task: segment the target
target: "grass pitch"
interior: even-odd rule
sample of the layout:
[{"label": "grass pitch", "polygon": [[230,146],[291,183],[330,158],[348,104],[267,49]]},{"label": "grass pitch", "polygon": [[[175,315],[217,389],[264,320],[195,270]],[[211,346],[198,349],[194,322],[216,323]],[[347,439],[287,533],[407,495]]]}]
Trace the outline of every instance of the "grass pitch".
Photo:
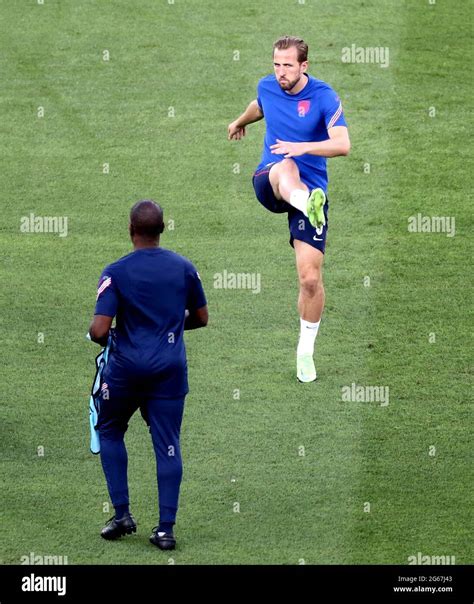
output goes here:
[{"label": "grass pitch", "polygon": [[[468,536],[472,506],[472,467],[469,463],[469,320],[472,316],[468,275],[470,218],[468,154],[472,76],[468,50],[472,4],[462,2],[394,1],[241,0],[109,1],[0,1],[4,33],[1,40],[2,192],[0,321],[2,337],[1,465],[4,482],[2,563],[17,563],[30,554],[68,557],[68,563],[196,564],[407,563],[410,555],[450,555],[459,563],[473,563]],[[199,268],[209,301],[210,327],[186,334],[191,382],[181,437],[185,466],[177,528],[178,548],[171,556],[149,545],[148,536],[157,516],[155,472],[150,438],[139,414],[132,420],[127,438],[132,509],[139,522],[138,535],[112,544],[101,540],[98,532],[111,514],[99,460],[88,452],[88,398],[97,348],[84,339],[93,312],[97,279],[105,265],[128,252],[127,219],[131,203],[148,196],[162,203],[168,227],[161,244],[189,257]],[[297,282],[285,217],[267,213],[254,198],[250,177],[259,160],[264,124],[250,126],[245,141],[227,142],[226,127],[254,97],[258,79],[271,71],[271,43],[285,32],[301,36],[310,43],[310,73],[330,83],[342,98],[353,146],[350,157],[330,160],[330,226],[325,271],[327,303],[317,344],[318,384],[300,385],[295,380],[295,350],[298,331]],[[67,216],[69,235],[20,233],[22,216]],[[262,291],[214,289],[214,274],[225,271],[261,274]],[[341,50],[352,46],[389,48],[390,66],[341,62]],[[342,401],[342,388],[353,384],[389,387],[390,404]],[[408,232],[409,216],[455,216],[456,234]]]}]

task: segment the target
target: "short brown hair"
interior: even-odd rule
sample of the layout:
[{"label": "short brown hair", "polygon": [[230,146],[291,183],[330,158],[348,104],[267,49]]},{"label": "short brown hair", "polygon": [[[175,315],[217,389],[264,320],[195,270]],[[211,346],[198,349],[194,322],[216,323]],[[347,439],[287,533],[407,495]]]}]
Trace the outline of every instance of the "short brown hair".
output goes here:
[{"label": "short brown hair", "polygon": [[308,46],[303,39],[291,36],[283,36],[274,42],[273,47],[273,53],[276,49],[281,50],[285,50],[291,47],[295,47],[297,50],[297,59],[299,63],[307,61],[308,53]]}]

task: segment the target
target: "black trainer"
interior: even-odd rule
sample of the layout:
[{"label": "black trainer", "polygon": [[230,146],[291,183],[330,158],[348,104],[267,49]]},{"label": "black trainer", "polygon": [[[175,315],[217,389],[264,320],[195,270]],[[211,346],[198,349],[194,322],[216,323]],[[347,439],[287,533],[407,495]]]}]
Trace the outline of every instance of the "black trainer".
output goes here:
[{"label": "black trainer", "polygon": [[171,550],[175,549],[176,541],[172,532],[171,533],[161,532],[158,531],[158,527],[154,527],[152,530],[152,534],[149,539],[151,543],[155,545],[162,550]]},{"label": "black trainer", "polygon": [[102,530],[101,535],[104,539],[111,540],[117,539],[126,534],[135,533],[137,525],[135,520],[131,513],[126,513],[120,520],[116,520],[115,516],[110,519]]}]

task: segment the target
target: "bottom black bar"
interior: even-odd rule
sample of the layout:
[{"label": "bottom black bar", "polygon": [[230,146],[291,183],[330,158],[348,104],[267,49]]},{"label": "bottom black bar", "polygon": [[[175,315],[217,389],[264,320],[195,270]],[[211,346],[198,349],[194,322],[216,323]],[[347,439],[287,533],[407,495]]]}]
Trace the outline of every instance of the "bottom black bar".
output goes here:
[{"label": "bottom black bar", "polygon": [[347,602],[364,601],[397,602],[473,602],[472,566],[342,566],[338,565],[316,566],[177,566],[25,566],[0,566],[0,604],[12,602],[58,602],[80,601],[90,603],[96,601],[133,602],[230,601]]}]

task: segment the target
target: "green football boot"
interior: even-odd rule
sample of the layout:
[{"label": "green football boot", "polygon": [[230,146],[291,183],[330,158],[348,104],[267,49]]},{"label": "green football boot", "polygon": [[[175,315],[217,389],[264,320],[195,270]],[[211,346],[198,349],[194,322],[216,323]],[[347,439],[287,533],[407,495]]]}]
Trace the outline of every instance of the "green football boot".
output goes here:
[{"label": "green football boot", "polygon": [[321,188],[317,188],[312,190],[307,202],[307,210],[308,218],[312,226],[316,228],[320,228],[326,224],[326,219],[324,213],[324,205],[326,201],[326,196],[324,192]]}]

